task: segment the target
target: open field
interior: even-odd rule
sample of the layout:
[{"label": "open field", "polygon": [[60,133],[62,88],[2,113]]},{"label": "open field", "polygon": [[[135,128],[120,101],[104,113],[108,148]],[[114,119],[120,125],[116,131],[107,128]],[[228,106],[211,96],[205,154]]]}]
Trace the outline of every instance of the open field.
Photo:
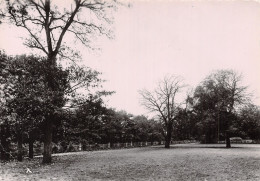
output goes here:
[{"label": "open field", "polygon": [[[260,145],[250,144],[233,144],[231,149],[227,149],[222,145],[181,144],[177,145],[172,145],[172,149],[165,149],[159,146],[153,147],[113,150],[59,154],[55,155],[53,159],[54,163],[50,165],[40,165],[40,158],[36,158],[31,161],[26,160],[21,163],[15,162],[1,163],[0,172],[0,180],[204,180],[260,180]],[[26,168],[30,169],[33,173],[26,173]]]}]

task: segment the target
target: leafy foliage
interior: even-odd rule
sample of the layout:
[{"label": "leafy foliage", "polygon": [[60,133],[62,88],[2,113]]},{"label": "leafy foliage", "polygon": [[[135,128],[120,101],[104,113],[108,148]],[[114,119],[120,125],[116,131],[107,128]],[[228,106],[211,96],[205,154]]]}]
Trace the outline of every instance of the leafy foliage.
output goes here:
[{"label": "leafy foliage", "polygon": [[236,131],[237,135],[238,135],[245,139],[247,138],[258,140],[260,140],[260,111],[259,107],[252,104],[248,104],[250,105],[245,106],[239,111],[238,118],[235,123],[234,126],[236,129]]},{"label": "leafy foliage", "polygon": [[[0,16],[1,20],[5,20],[9,23],[13,24],[27,31],[29,37],[26,37],[24,44],[28,47],[37,50],[46,55],[48,71],[47,74],[47,84],[52,104],[50,105],[55,105],[45,122],[45,136],[43,160],[44,163],[51,163],[51,155],[52,129],[55,118],[55,115],[57,111],[56,107],[60,108],[66,100],[61,100],[65,92],[59,86],[58,82],[63,81],[65,77],[56,76],[57,70],[59,70],[57,63],[57,59],[60,57],[68,59],[74,62],[76,59],[80,58],[78,51],[72,46],[67,45],[74,45],[74,43],[69,41],[70,38],[64,38],[65,34],[73,36],[76,42],[78,41],[82,44],[89,48],[92,48],[91,41],[98,36],[105,36],[111,38],[111,32],[107,25],[111,23],[111,18],[107,15],[110,15],[109,11],[115,7],[116,1],[98,1],[74,0],[70,5],[70,9],[65,8],[61,8],[53,1],[48,0],[44,1],[26,0],[7,0],[5,3],[6,7],[0,11]],[[86,16],[86,14],[80,14],[83,12],[91,16]],[[61,80],[56,79],[61,77]],[[57,96],[54,94],[58,93]]]}]

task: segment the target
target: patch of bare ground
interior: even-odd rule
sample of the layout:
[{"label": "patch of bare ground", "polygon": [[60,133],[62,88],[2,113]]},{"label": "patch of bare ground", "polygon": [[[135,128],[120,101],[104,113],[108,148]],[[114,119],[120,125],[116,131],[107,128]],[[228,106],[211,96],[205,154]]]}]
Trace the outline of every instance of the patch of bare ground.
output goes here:
[{"label": "patch of bare ground", "polygon": [[[218,145],[185,144],[181,145],[173,145],[169,150],[162,147],[151,147],[127,149],[89,152],[83,152],[63,154],[58,154],[53,157],[54,163],[50,165],[40,165],[41,158],[36,158],[30,161],[26,159],[23,163],[15,162],[1,163],[0,172],[0,180],[90,180],[204,180],[260,180],[260,145],[233,144],[231,149],[226,149],[224,145]],[[32,173],[25,173],[28,167]]]}]

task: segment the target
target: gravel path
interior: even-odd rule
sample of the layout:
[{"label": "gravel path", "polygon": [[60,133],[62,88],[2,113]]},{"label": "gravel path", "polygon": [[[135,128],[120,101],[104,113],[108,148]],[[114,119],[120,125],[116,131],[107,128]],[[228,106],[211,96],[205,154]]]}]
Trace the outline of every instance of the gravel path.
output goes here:
[{"label": "gravel path", "polygon": [[[26,160],[21,163],[15,162],[1,163],[0,172],[0,180],[186,180],[222,180],[260,180],[260,145],[247,144],[234,144],[232,149],[227,149],[222,145],[181,144],[172,146],[169,150],[162,147],[151,147],[127,149],[72,153],[58,154],[53,157],[54,163],[50,165],[40,165],[41,158],[36,158],[31,161]],[[25,173],[28,167],[32,173]]]}]

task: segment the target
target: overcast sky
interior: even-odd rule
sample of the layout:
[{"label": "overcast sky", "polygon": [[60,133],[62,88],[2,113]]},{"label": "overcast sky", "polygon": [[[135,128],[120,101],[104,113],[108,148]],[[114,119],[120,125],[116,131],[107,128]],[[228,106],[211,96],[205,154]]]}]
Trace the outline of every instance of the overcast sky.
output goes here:
[{"label": "overcast sky", "polygon": [[[117,93],[110,97],[107,104],[119,110],[122,109],[134,114],[145,114],[147,111],[140,106],[138,91],[143,88],[152,89],[160,79],[167,75],[171,74],[183,76],[186,83],[194,87],[213,70],[220,69],[233,69],[244,74],[244,83],[250,86],[250,91],[254,91],[256,97],[260,97],[260,3],[253,1],[172,1],[140,1],[137,0],[132,3],[132,8],[121,7],[115,14],[115,21],[114,25],[116,38],[112,40],[101,42],[102,52],[96,53],[86,51],[82,52],[85,64],[103,72],[103,76],[107,81],[104,87]],[[18,40],[18,31],[4,26],[0,31],[0,48],[5,49],[7,53],[13,54],[24,52],[22,42]],[[256,104],[260,105],[260,99],[254,99]]]}]

